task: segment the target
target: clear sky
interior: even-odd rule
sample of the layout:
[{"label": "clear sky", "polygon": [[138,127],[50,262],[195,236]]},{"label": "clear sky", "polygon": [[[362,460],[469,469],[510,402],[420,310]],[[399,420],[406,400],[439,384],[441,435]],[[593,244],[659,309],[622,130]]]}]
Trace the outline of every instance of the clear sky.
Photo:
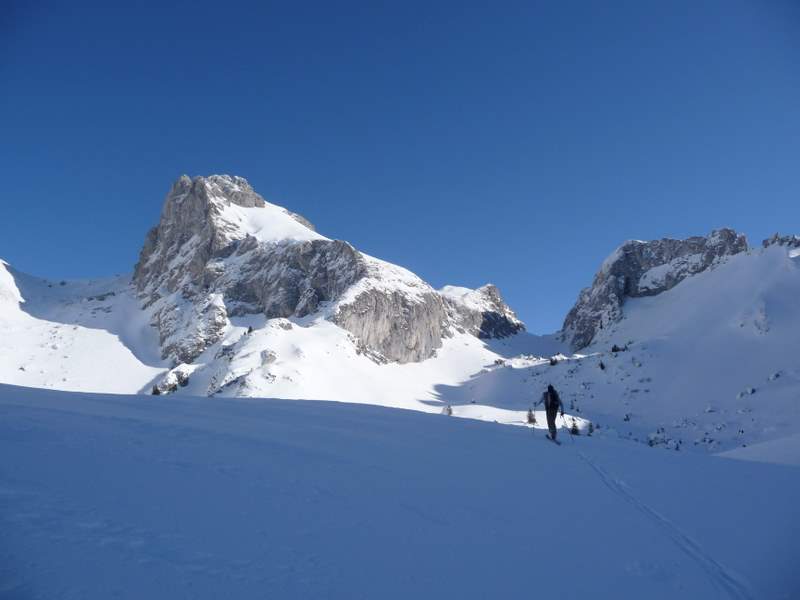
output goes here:
[{"label": "clear sky", "polygon": [[608,2],[234,2],[46,2],[10,0],[0,6],[0,256],[21,270],[47,277],[90,277],[131,271],[147,229],[156,223],[165,192],[180,174],[230,173],[245,176],[265,198],[307,216],[324,235],[349,240],[359,249],[410,268],[435,286],[496,284],[534,333],[556,330],[581,287],[588,286],[602,259],[624,240],[689,236],[723,226],[738,228],[755,243],[775,231],[800,233],[800,6],[796,0],[692,0]]}]

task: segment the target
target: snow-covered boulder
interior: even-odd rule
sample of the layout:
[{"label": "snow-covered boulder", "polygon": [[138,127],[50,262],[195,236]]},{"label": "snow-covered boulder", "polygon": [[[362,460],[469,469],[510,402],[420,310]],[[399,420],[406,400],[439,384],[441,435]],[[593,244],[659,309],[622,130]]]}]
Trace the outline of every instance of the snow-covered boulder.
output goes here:
[{"label": "snow-covered boulder", "polygon": [[179,387],[185,387],[188,385],[193,368],[191,365],[181,364],[170,370],[154,384],[152,391],[153,395],[162,395],[177,391]]},{"label": "snow-covered boulder", "polygon": [[599,329],[622,318],[622,307],[626,298],[656,295],[670,289],[688,277],[712,267],[725,257],[746,251],[748,246],[745,236],[726,228],[713,231],[708,237],[697,236],[682,240],[666,239],[645,242],[634,240],[626,242],[618,248],[604,261],[591,286],[581,291],[577,301],[566,317],[562,332],[564,340],[576,351],[590,344]]}]

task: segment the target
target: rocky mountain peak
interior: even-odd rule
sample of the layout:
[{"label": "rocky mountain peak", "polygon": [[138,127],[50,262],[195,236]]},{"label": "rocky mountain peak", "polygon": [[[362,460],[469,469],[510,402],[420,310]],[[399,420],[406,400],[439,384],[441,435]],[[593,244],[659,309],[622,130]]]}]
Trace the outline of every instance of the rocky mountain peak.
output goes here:
[{"label": "rocky mountain peak", "polygon": [[265,204],[265,200],[255,192],[246,179],[238,176],[222,175],[213,175],[206,177],[199,176],[191,178],[183,174],[175,183],[170,194],[173,199],[188,195],[199,198],[208,203],[213,203],[214,200],[227,202],[248,208],[260,207]]},{"label": "rocky mountain peak", "polygon": [[230,324],[230,317],[259,313],[268,318],[299,318],[322,311],[323,316],[352,334],[358,346],[377,360],[408,362],[429,359],[454,330],[464,330],[480,337],[506,336],[523,328],[492,285],[473,291],[469,306],[446,299],[417,276],[400,267],[360,253],[345,241],[327,239],[316,232],[307,220],[265,200],[241,177],[218,175],[207,177],[179,177],[166,197],[159,224],[148,233],[132,279],[159,332],[163,355],[179,363],[191,362],[221,338]]},{"label": "rocky mountain peak", "polygon": [[681,240],[665,239],[650,241],[631,240],[620,246],[604,261],[591,286],[581,291],[577,301],[566,317],[562,331],[563,338],[577,351],[591,343],[600,328],[619,320],[622,316],[622,306],[627,298],[656,295],[670,289],[688,277],[712,267],[725,257],[748,250],[746,237],[728,228],[713,231],[707,236],[696,236]]}]

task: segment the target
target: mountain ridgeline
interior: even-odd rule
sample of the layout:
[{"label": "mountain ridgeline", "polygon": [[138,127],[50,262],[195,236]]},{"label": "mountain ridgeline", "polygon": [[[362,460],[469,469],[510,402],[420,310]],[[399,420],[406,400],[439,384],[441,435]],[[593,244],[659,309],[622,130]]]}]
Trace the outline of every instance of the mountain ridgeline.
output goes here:
[{"label": "mountain ridgeline", "polygon": [[148,233],[133,274],[98,280],[53,281],[27,275],[0,261],[0,382],[68,391],[329,400],[383,405],[521,425],[548,383],[556,386],[567,406],[570,429],[589,430],[589,423],[603,424],[602,433],[673,449],[693,448],[720,451],[794,434],[800,376],[795,353],[800,330],[800,237],[775,234],[757,248],[732,229],[718,229],[703,237],[625,242],[602,263],[590,287],[581,292],[558,333],[531,335],[491,283],[477,289],[452,286],[436,289],[406,269],[360,252],[348,242],[325,237],[305,218],[264,200],[243,178],[218,175],[177,179],[166,197],[158,224]]}]

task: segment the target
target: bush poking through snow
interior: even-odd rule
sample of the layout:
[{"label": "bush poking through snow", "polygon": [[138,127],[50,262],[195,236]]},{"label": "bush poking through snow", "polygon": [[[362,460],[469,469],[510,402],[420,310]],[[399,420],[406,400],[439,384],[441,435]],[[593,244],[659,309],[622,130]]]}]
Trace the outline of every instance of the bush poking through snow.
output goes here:
[{"label": "bush poking through snow", "polygon": [[529,408],[527,415],[527,423],[530,425],[535,425],[537,422],[535,414],[533,410]]},{"label": "bush poking through snow", "polygon": [[599,363],[599,367],[601,370],[605,370],[606,368],[605,363],[604,365],[603,361],[600,361]]},{"label": "bush poking through snow", "polygon": [[448,416],[452,416],[453,413],[452,408],[449,404],[442,409],[442,413],[441,414]]},{"label": "bush poking through snow", "polygon": [[157,385],[154,384],[152,388],[151,394],[154,395],[160,395],[161,393]]},{"label": "bush poking through snow", "polygon": [[571,435],[580,435],[580,431],[576,422],[575,419],[572,419],[572,424],[570,430]]},{"label": "bush poking through snow", "polygon": [[558,360],[557,358],[553,356],[554,357],[550,357],[549,362],[550,366],[554,366],[558,364]]}]

